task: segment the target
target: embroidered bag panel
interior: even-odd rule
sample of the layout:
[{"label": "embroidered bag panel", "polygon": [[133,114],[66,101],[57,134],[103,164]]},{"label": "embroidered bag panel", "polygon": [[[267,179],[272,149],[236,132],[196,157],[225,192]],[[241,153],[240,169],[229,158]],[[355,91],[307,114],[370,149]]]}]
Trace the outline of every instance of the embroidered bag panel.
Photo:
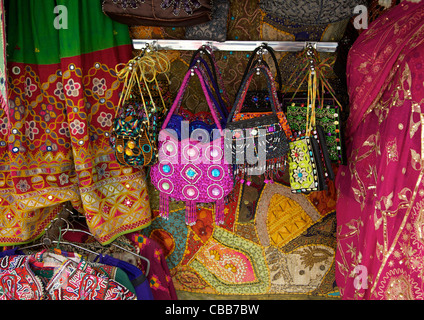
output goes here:
[{"label": "embroidered bag panel", "polygon": [[[272,170],[277,163],[282,163],[289,150],[288,139],[284,130],[281,125],[281,121],[277,114],[277,110],[281,110],[276,93],[275,85],[270,70],[266,67],[262,65],[250,70],[242,85],[232,110],[228,119],[226,129],[228,129],[227,136],[231,134],[232,138],[226,138],[226,148],[231,151],[232,163],[249,166],[250,164],[247,158],[250,150],[254,150],[255,156],[262,157],[261,150],[265,150],[266,163],[264,169],[258,168],[259,172],[264,171],[267,173]],[[260,72],[266,77],[269,94],[272,97],[271,104],[272,113],[267,112],[263,114],[259,113],[257,117],[245,119],[241,116],[237,116],[241,111],[245,99],[247,94],[249,85],[256,72]],[[235,122],[236,118],[241,120]],[[244,161],[240,157],[244,157]]]},{"label": "embroidered bag panel", "polygon": [[166,130],[161,130],[159,141],[159,162],[150,169],[151,183],[160,191],[160,215],[164,218],[168,218],[169,210],[169,201],[173,199],[186,202],[186,223],[193,226],[197,220],[196,203],[215,203],[216,222],[218,225],[223,223],[224,215],[224,199],[232,190],[234,186],[233,177],[230,165],[225,161],[224,152],[224,138],[221,125],[215,112],[206,85],[198,68],[194,68],[186,73],[183,83],[163,125],[161,129],[166,129],[169,121],[175,111],[181,103],[183,95],[187,88],[191,76],[196,74],[199,79],[214,121],[220,133],[220,137],[208,142],[201,142],[190,138],[180,141],[172,134],[167,133]]},{"label": "embroidered bag panel", "polygon": [[[321,126],[324,132],[329,154],[331,161],[341,164],[344,164],[344,146],[343,142],[341,118],[339,106],[335,103],[333,99],[326,99],[324,101],[324,106],[315,109],[316,123]],[[295,133],[304,133],[306,130],[306,119],[307,115],[306,100],[302,101],[304,99],[293,99],[291,103],[287,101],[287,120],[291,129]]]}]

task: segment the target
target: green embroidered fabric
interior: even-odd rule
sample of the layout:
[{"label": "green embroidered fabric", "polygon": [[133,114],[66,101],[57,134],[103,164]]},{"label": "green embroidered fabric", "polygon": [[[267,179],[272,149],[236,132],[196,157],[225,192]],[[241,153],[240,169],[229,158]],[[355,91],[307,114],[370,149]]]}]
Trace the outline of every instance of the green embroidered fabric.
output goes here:
[{"label": "green embroidered fabric", "polygon": [[[341,121],[339,111],[339,106],[327,104],[325,108],[316,108],[316,122],[324,129],[329,156],[332,162],[336,162],[343,165],[343,149],[341,127]],[[287,107],[287,118],[289,125],[293,132],[300,132],[304,133],[306,129],[306,106],[295,103],[293,103]]]}]

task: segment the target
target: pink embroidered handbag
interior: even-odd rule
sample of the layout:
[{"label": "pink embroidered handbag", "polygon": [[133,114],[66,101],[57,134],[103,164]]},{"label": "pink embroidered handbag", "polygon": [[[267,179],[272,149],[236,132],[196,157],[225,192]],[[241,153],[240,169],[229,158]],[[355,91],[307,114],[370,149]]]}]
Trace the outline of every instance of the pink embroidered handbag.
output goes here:
[{"label": "pink embroidered handbag", "polygon": [[[186,201],[186,223],[191,226],[197,223],[197,203],[215,203],[215,218],[217,226],[224,223],[224,216],[225,197],[229,195],[234,186],[234,178],[230,164],[225,160],[224,149],[224,137],[221,124],[213,108],[211,98],[208,93],[205,82],[200,71],[195,67],[186,73],[181,87],[171,108],[162,126],[158,141],[159,155],[159,162],[150,168],[151,183],[160,191],[160,216],[167,219],[169,215],[169,200]],[[182,137],[180,142],[176,133],[172,134],[172,130],[166,129],[172,115],[181,104],[183,95],[188,85],[190,78],[195,74],[197,74],[212,116],[218,129],[214,131],[214,139],[210,139],[203,135],[203,140]]]}]

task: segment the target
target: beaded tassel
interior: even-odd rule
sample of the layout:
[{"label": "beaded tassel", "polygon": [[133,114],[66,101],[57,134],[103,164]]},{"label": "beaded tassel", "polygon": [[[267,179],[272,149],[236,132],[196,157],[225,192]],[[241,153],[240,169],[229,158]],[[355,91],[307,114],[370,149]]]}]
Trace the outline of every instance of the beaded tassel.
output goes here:
[{"label": "beaded tassel", "polygon": [[169,196],[163,193],[160,193],[159,206],[159,214],[163,219],[168,220],[169,218]]},{"label": "beaded tassel", "polygon": [[215,213],[216,225],[219,226],[223,224],[224,224],[225,214],[225,203],[224,199],[219,199],[221,200],[217,200],[215,204]]},{"label": "beaded tassel", "polygon": [[186,224],[190,226],[194,226],[196,224],[197,220],[197,207],[196,202],[192,201],[188,201],[187,203],[186,201],[186,213],[185,211]]}]

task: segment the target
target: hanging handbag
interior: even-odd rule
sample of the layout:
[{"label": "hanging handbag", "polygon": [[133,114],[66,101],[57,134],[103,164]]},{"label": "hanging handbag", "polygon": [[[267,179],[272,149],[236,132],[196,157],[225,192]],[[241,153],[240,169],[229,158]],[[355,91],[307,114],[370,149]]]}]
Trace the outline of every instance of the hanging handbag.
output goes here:
[{"label": "hanging handbag", "polygon": [[[190,64],[189,70],[195,66],[197,67],[202,74],[210,96],[214,103],[213,105],[215,112],[218,116],[222,127],[225,127],[228,115],[228,110],[227,103],[222,99],[222,95],[227,96],[222,83],[222,79],[214,58],[206,49],[202,47],[197,50],[193,55]],[[189,132],[190,136],[196,129],[202,129],[212,134],[212,129],[217,129],[216,125],[210,117],[210,112],[205,112],[193,114],[184,109],[182,110],[177,110],[181,114],[173,113],[167,126],[168,129],[173,129],[178,135],[179,139],[181,139],[181,135],[182,121],[189,121]],[[206,55],[209,59],[209,61],[213,68],[209,68],[208,63],[200,55]],[[219,83],[222,85],[220,89]]]},{"label": "hanging handbag", "polygon": [[289,143],[290,149],[288,157],[289,167],[290,183],[291,189],[293,193],[309,193],[315,191],[325,190],[327,186],[327,179],[334,180],[334,173],[332,169],[325,138],[321,126],[316,125],[315,108],[317,89],[317,75],[314,68],[311,68],[308,73],[308,88],[306,122],[306,131],[294,137]]},{"label": "hanging handbag", "polygon": [[211,21],[212,5],[212,0],[146,0],[103,0],[102,5],[103,12],[112,19],[123,24],[132,25],[154,26],[161,27],[185,27],[199,24]]},{"label": "hanging handbag", "polygon": [[[246,120],[272,114],[271,101],[268,90],[248,90],[242,109],[244,111],[234,115],[234,121]],[[281,102],[282,97],[282,82],[281,74],[275,54],[272,48],[265,44],[256,48],[253,52],[249,60],[243,79],[246,78],[247,74],[250,69],[254,68],[256,64],[261,63],[265,65],[269,70],[269,66],[263,59],[263,54],[262,50],[267,50],[270,54],[277,70],[277,81],[279,85],[277,91],[278,100]],[[277,115],[280,121],[280,123],[285,132],[288,139],[292,137],[292,132],[288,120],[284,111],[284,106],[282,105],[282,109],[277,111]],[[260,59],[255,61],[254,59],[256,55],[260,55]]]},{"label": "hanging handbag", "polygon": [[[197,203],[215,203],[215,215],[216,225],[224,223],[224,215],[225,199],[233,189],[234,184],[231,166],[225,161],[224,152],[224,137],[222,133],[222,127],[212,105],[210,94],[200,71],[196,67],[186,73],[181,87],[163,124],[159,139],[159,162],[150,169],[151,183],[160,191],[160,204],[159,213],[162,218],[168,218],[169,212],[169,200],[186,201],[186,223],[193,226],[197,220]],[[169,121],[174,112],[180,107],[183,95],[187,88],[190,80],[195,73],[198,77],[211,113],[218,130],[214,130],[214,134],[219,134],[219,138],[209,141],[200,141],[187,138],[180,140],[166,129]]]},{"label": "hanging handbag", "polygon": [[[265,182],[272,182],[274,172],[283,167],[289,148],[288,139],[281,125],[277,112],[280,108],[276,92],[275,84],[270,70],[263,65],[258,65],[255,69],[251,69],[244,80],[228,119],[227,124],[226,141],[226,154],[231,163],[236,166],[237,171],[248,175],[265,175]],[[261,73],[265,76],[271,103],[271,107],[272,113],[257,117],[244,120],[234,121],[236,115],[242,111],[242,107],[247,94],[250,83],[257,72]]]},{"label": "hanging handbag", "polygon": [[316,107],[314,112],[316,124],[322,127],[324,133],[330,159],[335,163],[344,164],[346,160],[343,135],[342,120],[342,105],[338,100],[334,91],[325,75],[325,68],[329,69],[332,67],[325,60],[321,62],[316,52],[313,48],[309,48],[299,56],[304,59],[299,64],[295,72],[289,80],[290,81],[295,75],[297,78],[293,80],[292,85],[303,77],[297,89],[294,93],[285,92],[282,102],[283,108],[286,112],[288,123],[292,131],[293,135],[303,135],[306,131],[308,110],[307,106],[308,92],[297,92],[306,79],[310,70],[310,64],[313,63],[316,76],[320,85],[316,87]]},{"label": "hanging handbag", "polygon": [[154,164],[157,160],[157,138],[159,127],[167,108],[164,98],[161,92],[161,86],[157,79],[158,74],[166,74],[169,70],[169,61],[167,61],[165,56],[157,52],[152,53],[150,51],[131,60],[118,72],[118,76],[124,80],[123,92],[121,95],[114,121],[110,141],[112,147],[115,152],[116,160],[122,165],[138,167],[146,166]]},{"label": "hanging handbag", "polygon": [[[330,160],[339,164],[345,164],[344,147],[344,143],[342,131],[341,109],[332,97],[324,97],[315,111],[316,117],[316,123],[322,127],[328,149]],[[306,95],[305,97],[286,98],[283,99],[283,105],[285,105],[287,120],[292,131],[297,134],[306,132],[306,118],[307,114],[306,99]]]}]

